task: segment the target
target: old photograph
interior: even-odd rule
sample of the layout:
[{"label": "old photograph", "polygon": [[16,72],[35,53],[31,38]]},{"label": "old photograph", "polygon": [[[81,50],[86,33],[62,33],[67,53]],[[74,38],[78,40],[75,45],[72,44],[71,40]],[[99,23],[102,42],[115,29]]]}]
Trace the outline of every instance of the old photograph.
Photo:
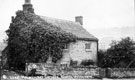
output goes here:
[{"label": "old photograph", "polygon": [[135,0],[0,0],[0,62],[0,80],[135,80]]}]

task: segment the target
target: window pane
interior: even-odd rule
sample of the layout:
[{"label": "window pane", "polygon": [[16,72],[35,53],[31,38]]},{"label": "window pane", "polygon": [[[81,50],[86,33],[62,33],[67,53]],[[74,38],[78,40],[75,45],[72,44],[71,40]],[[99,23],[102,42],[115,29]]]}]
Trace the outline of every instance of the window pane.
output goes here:
[{"label": "window pane", "polygon": [[86,43],[85,45],[85,49],[91,49],[91,43]]},{"label": "window pane", "polygon": [[68,49],[68,44],[65,44],[64,49]]}]

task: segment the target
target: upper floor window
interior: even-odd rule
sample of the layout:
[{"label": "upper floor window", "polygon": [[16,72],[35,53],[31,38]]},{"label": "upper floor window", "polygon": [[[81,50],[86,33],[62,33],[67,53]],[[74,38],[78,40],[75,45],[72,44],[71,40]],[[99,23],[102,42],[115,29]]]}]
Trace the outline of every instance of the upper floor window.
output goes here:
[{"label": "upper floor window", "polygon": [[85,49],[91,49],[91,43],[85,43]]}]

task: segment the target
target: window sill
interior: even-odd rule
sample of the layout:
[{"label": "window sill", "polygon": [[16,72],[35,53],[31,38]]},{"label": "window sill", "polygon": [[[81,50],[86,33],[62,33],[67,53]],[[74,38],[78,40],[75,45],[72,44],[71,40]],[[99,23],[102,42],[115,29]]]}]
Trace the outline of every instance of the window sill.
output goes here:
[{"label": "window sill", "polygon": [[92,52],[92,50],[90,49],[85,49],[86,52]]},{"label": "window sill", "polygon": [[63,49],[63,51],[69,51],[69,49]]}]

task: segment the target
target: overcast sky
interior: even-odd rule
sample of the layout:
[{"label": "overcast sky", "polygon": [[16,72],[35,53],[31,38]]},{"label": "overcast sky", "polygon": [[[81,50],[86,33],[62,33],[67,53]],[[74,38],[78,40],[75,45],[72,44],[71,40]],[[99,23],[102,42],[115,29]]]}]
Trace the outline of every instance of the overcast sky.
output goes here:
[{"label": "overcast sky", "polygon": [[[88,31],[94,33],[93,35],[96,35],[96,37],[101,38],[103,38],[99,35],[97,34],[100,32],[95,32],[92,30],[102,29],[113,28],[130,27],[135,27],[134,4],[134,0],[31,0],[31,4],[32,3],[36,14],[45,16],[52,17],[56,18],[69,20],[73,21],[75,20],[74,17],[77,16],[83,16],[84,20],[83,18],[84,25],[82,26]],[[15,12],[18,10],[22,10],[22,5],[24,4],[24,0],[0,0],[0,43],[4,39],[6,35],[3,31],[7,30],[11,21],[11,16],[15,16]],[[101,36],[104,36],[108,34],[105,34]]]}]

